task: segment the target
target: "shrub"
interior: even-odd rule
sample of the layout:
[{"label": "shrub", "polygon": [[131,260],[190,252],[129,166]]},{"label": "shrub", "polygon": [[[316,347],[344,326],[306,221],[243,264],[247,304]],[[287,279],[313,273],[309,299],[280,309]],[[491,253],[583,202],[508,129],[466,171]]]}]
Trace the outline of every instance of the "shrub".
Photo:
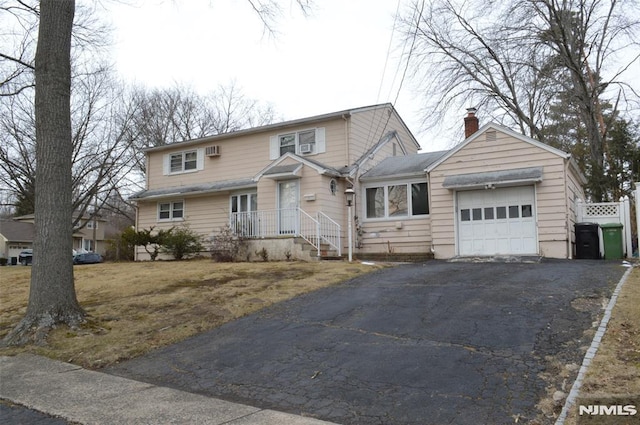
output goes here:
[{"label": "shrub", "polygon": [[186,225],[178,228],[174,228],[163,237],[162,246],[162,251],[170,254],[177,260],[181,260],[193,254],[197,254],[204,250],[202,242],[202,237]]},{"label": "shrub", "polygon": [[173,228],[167,230],[162,229],[155,233],[153,233],[154,228],[153,226],[148,229],[144,229],[136,231],[123,232],[122,237],[123,241],[128,244],[134,246],[143,246],[146,252],[149,254],[151,261],[155,261],[160,251],[160,247],[165,244],[165,239],[173,232]]},{"label": "shrub", "polygon": [[131,226],[126,228],[116,235],[111,239],[107,240],[107,247],[105,255],[106,258],[113,261],[130,261],[134,260],[135,252],[135,244],[131,241],[135,240],[135,236],[136,232],[134,227]]},{"label": "shrub", "polygon": [[219,233],[215,235],[211,238],[212,248],[212,258],[219,262],[231,262],[235,261],[243,246],[244,240],[234,234],[229,224],[221,227]]},{"label": "shrub", "polygon": [[257,256],[261,257],[264,262],[268,262],[269,260],[268,251],[264,247],[259,251],[257,251],[255,252]]}]

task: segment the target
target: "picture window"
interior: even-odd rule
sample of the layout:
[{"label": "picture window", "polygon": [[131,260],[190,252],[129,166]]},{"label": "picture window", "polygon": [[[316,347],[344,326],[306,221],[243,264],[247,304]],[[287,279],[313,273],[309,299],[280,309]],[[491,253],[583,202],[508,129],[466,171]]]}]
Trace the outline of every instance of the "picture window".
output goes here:
[{"label": "picture window", "polygon": [[384,186],[365,188],[366,218],[384,218],[413,217],[423,215],[427,215],[429,212],[427,182],[413,183],[393,184]]}]

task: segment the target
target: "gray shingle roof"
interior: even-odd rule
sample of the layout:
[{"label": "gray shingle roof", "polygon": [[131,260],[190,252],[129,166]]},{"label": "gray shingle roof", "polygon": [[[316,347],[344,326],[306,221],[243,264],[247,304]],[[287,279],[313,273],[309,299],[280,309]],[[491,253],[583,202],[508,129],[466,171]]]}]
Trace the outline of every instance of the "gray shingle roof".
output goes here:
[{"label": "gray shingle roof", "polygon": [[415,154],[404,156],[398,156],[386,158],[362,175],[360,180],[364,181],[384,178],[415,176],[426,174],[425,169],[431,164],[436,161],[448,151],[438,151],[426,153]]},{"label": "gray shingle roof", "polygon": [[0,232],[8,241],[15,242],[29,242],[33,241],[35,232],[34,229],[34,224],[29,222],[23,222],[11,220],[0,220]]},{"label": "gray shingle roof", "polygon": [[140,200],[150,198],[176,196],[182,196],[192,194],[220,192],[251,187],[255,187],[256,183],[251,179],[245,179],[243,180],[223,181],[205,184],[183,186],[168,188],[145,190],[134,195],[129,199],[136,200]]}]

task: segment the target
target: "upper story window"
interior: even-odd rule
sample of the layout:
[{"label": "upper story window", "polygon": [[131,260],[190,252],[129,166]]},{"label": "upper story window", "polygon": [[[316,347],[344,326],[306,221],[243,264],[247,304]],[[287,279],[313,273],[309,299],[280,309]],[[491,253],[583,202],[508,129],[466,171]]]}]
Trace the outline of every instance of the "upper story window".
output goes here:
[{"label": "upper story window", "polygon": [[300,155],[312,155],[322,153],[326,151],[325,142],[325,128],[316,128],[272,136],[271,138],[270,159],[276,159],[288,152]]},{"label": "upper story window", "polygon": [[194,149],[180,152],[175,152],[164,156],[164,175],[177,174],[202,170],[204,167],[204,149]]},{"label": "upper story window", "polygon": [[280,148],[280,156],[281,156],[288,152],[296,153],[296,133],[292,134],[288,134],[279,136]]},{"label": "upper story window", "polygon": [[184,201],[175,201],[173,202],[164,202],[158,203],[158,220],[180,220],[184,218]]},{"label": "upper story window", "polygon": [[365,197],[366,219],[388,218],[391,219],[402,217],[411,217],[429,214],[427,186],[427,182],[419,182],[415,183],[404,183],[373,186],[365,188]]},{"label": "upper story window", "polygon": [[98,229],[98,222],[94,220],[89,220],[88,222],[87,220],[86,227],[88,229]]}]

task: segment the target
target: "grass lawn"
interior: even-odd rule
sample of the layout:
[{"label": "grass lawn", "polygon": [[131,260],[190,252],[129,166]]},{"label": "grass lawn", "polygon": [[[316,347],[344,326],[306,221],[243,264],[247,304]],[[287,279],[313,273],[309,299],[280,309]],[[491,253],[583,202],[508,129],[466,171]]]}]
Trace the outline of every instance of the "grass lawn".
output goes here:
[{"label": "grass lawn", "polygon": [[[208,259],[179,262],[107,263],[95,265],[75,266],[76,292],[80,303],[88,314],[88,322],[76,331],[63,326],[50,333],[47,345],[0,349],[0,355],[11,355],[20,352],[29,352],[95,369],[100,368],[121,360],[132,358],[207,330],[275,303],[379,269],[384,266],[342,262],[311,262],[215,263]],[[0,338],[4,337],[23,316],[27,306],[31,267],[0,267]]]}]

